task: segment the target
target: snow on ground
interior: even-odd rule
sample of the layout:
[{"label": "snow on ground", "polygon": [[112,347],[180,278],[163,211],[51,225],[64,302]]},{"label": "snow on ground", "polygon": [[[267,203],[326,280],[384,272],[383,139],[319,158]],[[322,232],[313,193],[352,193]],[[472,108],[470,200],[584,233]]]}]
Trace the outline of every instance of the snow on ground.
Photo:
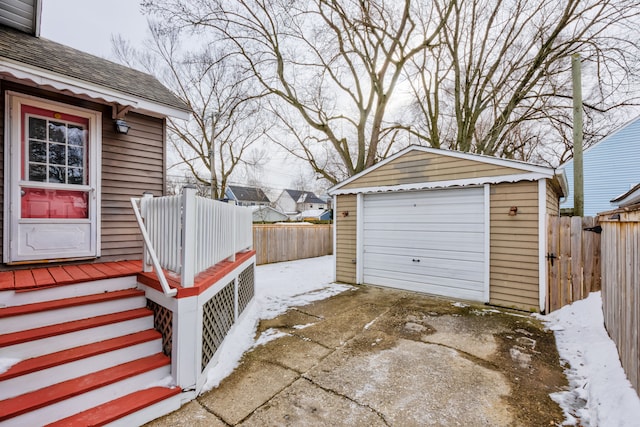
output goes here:
[{"label": "snow on ground", "polygon": [[267,331],[255,341],[254,336],[260,319],[271,319],[287,311],[291,307],[304,305],[336,295],[352,287],[333,283],[333,256],[325,256],[294,261],[256,266],[255,296],[242,315],[239,322],[234,325],[216,355],[218,362],[208,373],[203,392],[215,387],[236,368],[244,352],[256,345],[260,345],[280,336],[272,331]]},{"label": "snow on ground", "polygon": [[565,425],[576,425],[578,417],[581,427],[631,427],[640,426],[640,399],[628,380],[620,362],[616,347],[604,328],[601,294],[592,292],[589,297],[565,307],[546,316],[540,316],[554,332],[560,357],[566,363],[565,372],[569,381],[569,390],[551,394],[552,398],[561,405],[565,413]]}]

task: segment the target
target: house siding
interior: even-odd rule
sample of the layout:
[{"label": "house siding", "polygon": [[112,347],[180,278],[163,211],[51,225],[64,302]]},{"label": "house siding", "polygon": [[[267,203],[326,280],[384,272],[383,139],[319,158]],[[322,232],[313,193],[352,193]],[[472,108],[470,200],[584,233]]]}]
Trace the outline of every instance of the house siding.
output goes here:
[{"label": "house siding", "polygon": [[[337,197],[334,222],[336,229],[336,279],[338,282],[351,283],[356,283],[356,265],[354,261],[356,257],[357,210],[357,195],[342,195]],[[344,216],[345,211],[349,214]]]},{"label": "house siding", "polygon": [[409,184],[420,182],[431,182],[515,174],[523,173],[523,170],[489,164],[466,159],[454,158],[454,157],[424,152],[415,150],[409,152],[345,185],[341,189]]},{"label": "house siding", "polygon": [[[152,192],[155,197],[165,194],[165,147],[164,120],[135,113],[128,113],[126,119],[131,127],[128,135],[118,135],[114,133],[111,117],[111,107],[12,83],[0,82],[0,134],[3,142],[0,146],[0,180],[0,204],[4,202],[4,124],[5,92],[9,90],[100,112],[102,113],[101,208],[101,257],[94,261],[99,262],[142,258],[142,240],[130,202],[130,197],[140,197],[144,191]],[[5,215],[3,205],[0,215]],[[0,257],[3,249],[0,244]],[[7,269],[7,265],[0,268]]]},{"label": "house siding", "polygon": [[[538,183],[534,181],[524,181],[515,183],[503,183],[491,186],[490,193],[490,303],[497,305],[527,310],[537,310],[539,305],[538,201]],[[517,215],[509,217],[508,212],[513,205],[518,207]]]},{"label": "house siding", "polygon": [[102,219],[101,226],[102,252],[101,261],[129,259],[142,259],[142,238],[130,202],[130,197],[141,197],[143,192],[150,192],[155,196],[163,196],[165,179],[164,120],[129,112],[126,117],[127,122],[131,127],[127,135],[115,135],[111,120],[103,120],[102,193]]},{"label": "house siding", "polygon": [[[598,213],[613,209],[610,200],[628,191],[636,184],[640,182],[640,169],[637,165],[640,161],[640,148],[638,142],[640,138],[640,117],[616,131],[585,151],[583,156],[584,196],[584,216],[593,216]],[[573,208],[573,160],[570,160],[560,167],[565,170],[568,183],[569,194],[567,198],[561,205],[562,209]]]}]

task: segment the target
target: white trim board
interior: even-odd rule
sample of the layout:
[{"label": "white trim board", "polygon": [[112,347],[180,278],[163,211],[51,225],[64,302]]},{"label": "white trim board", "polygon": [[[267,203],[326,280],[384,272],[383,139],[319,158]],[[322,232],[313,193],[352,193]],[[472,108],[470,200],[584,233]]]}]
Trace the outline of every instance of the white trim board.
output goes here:
[{"label": "white trim board", "polygon": [[496,184],[505,182],[532,181],[549,179],[553,177],[553,173],[549,174],[533,173],[523,173],[525,174],[506,175],[472,178],[445,181],[423,182],[397,185],[356,188],[352,188],[340,190],[335,190],[330,193],[334,195],[387,192],[400,191],[411,191],[441,188],[454,187],[478,186],[488,184]]}]

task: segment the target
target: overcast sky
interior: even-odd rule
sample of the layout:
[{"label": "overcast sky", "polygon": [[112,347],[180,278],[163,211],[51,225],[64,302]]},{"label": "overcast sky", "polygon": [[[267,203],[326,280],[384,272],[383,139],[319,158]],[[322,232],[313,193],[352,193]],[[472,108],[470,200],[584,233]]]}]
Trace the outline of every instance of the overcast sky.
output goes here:
[{"label": "overcast sky", "polygon": [[43,0],[41,36],[95,55],[105,58],[112,58],[111,51],[111,35],[120,34],[126,39],[133,41],[141,41],[145,37],[147,25],[146,19],[140,11],[139,1],[135,0]]}]

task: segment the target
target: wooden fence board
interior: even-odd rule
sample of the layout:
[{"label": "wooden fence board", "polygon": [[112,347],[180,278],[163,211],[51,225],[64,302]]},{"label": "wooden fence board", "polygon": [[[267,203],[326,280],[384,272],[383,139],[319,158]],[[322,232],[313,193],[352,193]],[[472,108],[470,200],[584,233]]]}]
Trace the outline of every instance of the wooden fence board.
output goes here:
[{"label": "wooden fence board", "polygon": [[[548,285],[547,302],[547,308],[549,312],[556,310],[572,302],[585,298],[589,293],[600,289],[600,234],[584,229],[590,228],[598,224],[597,219],[589,217],[567,217],[547,216],[547,253],[549,257],[547,265],[547,281]],[[552,253],[556,258],[551,257]]]},{"label": "wooden fence board", "polygon": [[615,343],[619,354],[621,363],[629,380],[637,392],[640,391],[640,281],[640,209],[626,211],[619,211],[618,218],[609,214],[599,216],[603,231],[603,237],[601,242],[602,260],[602,302],[605,326],[610,336]]},{"label": "wooden fence board", "polygon": [[571,301],[576,301],[583,298],[582,292],[583,280],[583,267],[582,244],[582,237],[583,233],[582,226],[582,217],[574,216],[576,217],[570,217],[570,235],[571,245],[570,249],[571,269]]},{"label": "wooden fence board", "polygon": [[333,228],[332,224],[310,225],[284,224],[270,225],[263,225],[255,224],[253,228],[253,239],[257,265],[328,255],[333,254]]}]

